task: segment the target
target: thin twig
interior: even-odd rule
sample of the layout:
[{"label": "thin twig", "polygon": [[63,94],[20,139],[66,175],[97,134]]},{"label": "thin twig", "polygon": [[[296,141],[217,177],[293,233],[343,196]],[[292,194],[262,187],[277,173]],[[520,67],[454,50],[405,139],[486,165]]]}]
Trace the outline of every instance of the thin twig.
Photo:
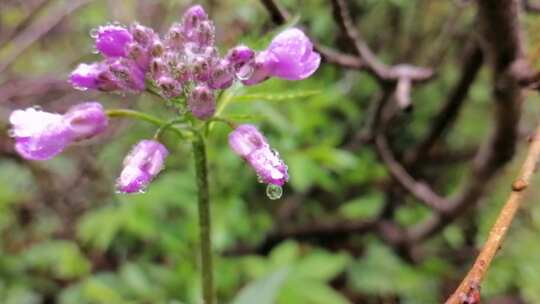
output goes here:
[{"label": "thin twig", "polygon": [[428,68],[412,66],[413,65],[403,64],[392,66],[388,66],[379,60],[359,34],[350,15],[347,4],[344,0],[332,0],[334,12],[334,17],[341,30],[342,30],[364,64],[364,68],[381,82],[389,82],[396,83],[402,81],[402,89],[399,97],[403,100],[411,99],[402,95],[402,93],[410,93],[410,82],[420,82],[428,80],[433,76],[433,71]]},{"label": "thin twig", "polygon": [[419,241],[429,237],[436,233],[477,202],[482,196],[490,181],[495,175],[514,155],[516,143],[518,136],[518,128],[521,115],[522,94],[520,80],[527,68],[523,63],[523,56],[518,16],[519,6],[517,0],[505,1],[478,0],[478,22],[483,39],[484,52],[490,60],[494,71],[493,88],[493,99],[495,108],[494,127],[491,135],[486,141],[475,157],[471,178],[466,181],[460,192],[451,199],[451,206],[444,214],[436,213],[424,222],[410,228],[408,238],[414,241]]},{"label": "thin twig", "polygon": [[381,158],[392,175],[399,183],[403,187],[409,192],[418,200],[424,203],[428,206],[437,211],[444,212],[447,207],[448,209],[448,201],[433,191],[429,185],[423,182],[416,181],[394,157],[383,134],[378,134],[375,139],[376,148]]},{"label": "thin twig", "polygon": [[464,60],[463,60],[461,76],[449,94],[448,98],[438,113],[434,118],[426,134],[404,159],[408,166],[414,166],[418,161],[426,156],[432,148],[454,122],[457,118],[461,108],[483,63],[483,56],[482,51],[477,42],[472,42],[472,46],[465,50]]},{"label": "thin twig", "polygon": [[540,157],[540,125],[531,140],[531,144],[528,151],[527,156],[521,168],[519,175],[512,185],[512,191],[489,233],[488,239],[485,244],[472,267],[457,289],[446,302],[448,304],[454,304],[469,303],[465,301],[469,298],[471,292],[475,293],[479,291],[480,285],[495,255],[499,249],[512,222],[525,196],[526,191],[537,166],[538,161]]}]

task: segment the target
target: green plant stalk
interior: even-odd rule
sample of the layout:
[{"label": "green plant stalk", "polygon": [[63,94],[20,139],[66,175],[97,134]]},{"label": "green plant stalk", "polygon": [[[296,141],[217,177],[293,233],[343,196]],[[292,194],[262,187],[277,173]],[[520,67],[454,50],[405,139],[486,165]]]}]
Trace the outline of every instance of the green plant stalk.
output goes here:
[{"label": "green plant stalk", "polygon": [[145,113],[127,109],[111,109],[106,111],[106,114],[111,118],[120,117],[124,117],[137,120],[145,121],[152,124],[164,129],[160,133],[166,130],[169,130],[173,132],[182,139],[190,138],[190,134],[172,126],[173,125],[160,119],[156,117]]},{"label": "green plant stalk", "polygon": [[202,269],[202,284],[204,304],[214,304],[213,272],[212,261],[211,236],[210,201],[209,195],[206,150],[204,139],[200,133],[197,133],[192,143],[193,148],[198,194],[198,208],[199,218],[200,240],[200,253]]}]

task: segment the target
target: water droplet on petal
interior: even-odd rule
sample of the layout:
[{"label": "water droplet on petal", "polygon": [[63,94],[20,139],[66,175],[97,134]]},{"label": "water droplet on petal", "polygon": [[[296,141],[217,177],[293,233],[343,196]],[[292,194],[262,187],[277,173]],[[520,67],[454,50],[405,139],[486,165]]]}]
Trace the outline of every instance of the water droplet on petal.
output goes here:
[{"label": "water droplet on petal", "polygon": [[242,67],[236,72],[236,77],[241,81],[250,79],[254,72],[254,68],[250,65],[247,64]]},{"label": "water droplet on petal", "polygon": [[266,189],[266,193],[267,197],[271,200],[276,200],[281,198],[283,193],[283,190],[281,186],[276,185],[272,184],[268,184]]},{"label": "water droplet on petal", "polygon": [[95,28],[94,28],[90,30],[89,34],[91,38],[95,38],[94,39],[98,37],[99,33],[99,29]]}]

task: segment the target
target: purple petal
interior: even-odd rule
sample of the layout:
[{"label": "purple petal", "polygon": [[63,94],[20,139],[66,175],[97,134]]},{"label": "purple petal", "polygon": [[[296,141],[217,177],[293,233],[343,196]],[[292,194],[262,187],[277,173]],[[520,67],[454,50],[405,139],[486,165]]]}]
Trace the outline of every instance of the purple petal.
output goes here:
[{"label": "purple petal", "polygon": [[132,42],[133,38],[130,32],[126,28],[119,26],[110,25],[99,27],[97,31],[96,42],[96,49],[103,55],[107,57],[123,57],[127,55],[127,45]]},{"label": "purple petal", "polygon": [[25,110],[16,110],[10,116],[10,122],[13,126],[10,132],[15,139],[15,149],[24,159],[39,160],[45,160],[53,157],[63,151],[68,144],[72,141],[73,135],[70,129],[63,123],[62,116],[59,114],[50,113],[41,111],[34,108],[29,108]]},{"label": "purple petal", "polygon": [[101,104],[97,102],[88,102],[79,104],[69,109],[63,117],[64,124],[69,128],[73,135],[73,140],[77,141],[87,139],[95,136],[105,131],[108,124],[108,118]]},{"label": "purple petal", "polygon": [[255,126],[248,124],[244,124],[239,126],[229,134],[229,144],[232,150],[237,154],[242,157],[247,157],[251,153],[256,150],[264,148],[268,148],[267,140],[262,134]]},{"label": "purple petal", "polygon": [[312,43],[306,35],[299,29],[293,28],[284,31],[274,38],[266,51],[270,54],[267,58],[270,72],[273,76],[288,80],[299,80],[304,79],[312,75],[319,67],[321,58],[319,54],[314,52]]},{"label": "purple petal", "polygon": [[278,157],[277,153],[273,152],[270,148],[262,148],[254,151],[247,156],[246,159],[256,172],[261,181],[268,184],[272,184],[282,186],[288,181],[288,169],[282,160]]}]

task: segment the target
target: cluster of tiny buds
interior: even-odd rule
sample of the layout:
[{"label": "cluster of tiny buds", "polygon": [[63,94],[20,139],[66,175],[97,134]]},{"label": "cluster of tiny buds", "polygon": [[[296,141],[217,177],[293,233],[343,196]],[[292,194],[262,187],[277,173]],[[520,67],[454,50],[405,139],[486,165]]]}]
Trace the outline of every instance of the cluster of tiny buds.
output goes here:
[{"label": "cluster of tiny buds", "polygon": [[[301,30],[295,28],[287,29],[276,36],[265,50],[257,52],[244,45],[233,47],[222,58],[215,45],[215,26],[201,6],[196,4],[187,10],[179,23],[174,23],[162,38],[151,29],[138,23],[125,26],[116,23],[99,27],[90,33],[95,40],[95,50],[104,57],[102,61],[91,63],[82,63],[70,74],[69,81],[75,88],[83,90],[92,89],[106,92],[139,93],[149,90],[167,99],[186,100],[187,109],[196,119],[207,120],[213,116],[216,108],[216,91],[229,88],[236,80],[246,85],[254,85],[273,77],[289,80],[300,80],[311,76],[319,67],[321,56],[313,50],[313,44]],[[10,131],[15,140],[15,149],[24,158],[34,160],[50,159],[64,150],[69,144],[96,136],[104,131],[108,123],[108,117],[102,106],[96,102],[86,102],[69,109],[64,115],[46,112],[33,108],[13,111],[9,120],[13,127]],[[261,181],[274,187],[268,188],[273,197],[280,196],[281,187],[288,179],[287,167],[276,152],[270,148],[264,136],[252,125],[241,125],[230,134],[229,141],[230,147],[253,167]],[[124,160],[124,169],[117,181],[117,187],[120,192],[127,193],[141,192],[161,170],[168,154],[167,148],[155,140],[141,140]]]},{"label": "cluster of tiny buds", "polygon": [[187,105],[192,114],[199,119],[208,119],[213,115],[215,107],[215,90],[222,90],[231,86],[237,80],[246,85],[257,84],[273,76],[291,80],[299,80],[310,76],[320,65],[320,55],[313,51],[312,44],[302,31],[294,28],[285,31],[275,37],[268,49],[257,52],[244,45],[233,47],[221,58],[215,44],[215,26],[201,6],[196,4],[185,12],[181,22],[173,24],[163,38],[151,29],[137,23],[127,27],[117,24],[102,26],[91,32],[95,42],[96,50],[104,56],[104,61],[90,64],[81,64],[70,74],[70,80],[74,87],[85,90],[92,89],[133,93],[139,93],[145,90],[147,82],[151,83],[165,99],[173,99],[182,95],[188,100]]}]

